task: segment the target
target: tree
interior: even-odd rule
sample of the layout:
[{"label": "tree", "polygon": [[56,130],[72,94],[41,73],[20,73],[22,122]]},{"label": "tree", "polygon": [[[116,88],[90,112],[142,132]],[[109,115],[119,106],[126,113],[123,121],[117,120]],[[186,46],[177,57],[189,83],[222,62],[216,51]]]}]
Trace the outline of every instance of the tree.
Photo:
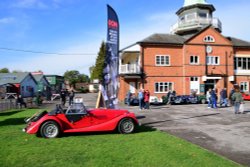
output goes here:
[{"label": "tree", "polygon": [[0,68],[0,73],[10,73],[9,69],[7,68],[2,68],[1,70]]},{"label": "tree", "polygon": [[102,80],[103,74],[104,65],[105,57],[106,50],[106,46],[104,42],[104,40],[101,44],[101,46],[98,53],[98,57],[97,55],[95,66],[92,68],[90,68],[91,72],[91,80],[96,79]]},{"label": "tree", "polygon": [[76,87],[75,86],[75,84],[81,82],[85,82],[83,83],[89,82],[89,78],[88,76],[84,74],[80,74],[80,72],[76,70],[72,70],[70,71],[66,71],[64,74],[64,76],[65,80],[69,81],[70,86]]}]

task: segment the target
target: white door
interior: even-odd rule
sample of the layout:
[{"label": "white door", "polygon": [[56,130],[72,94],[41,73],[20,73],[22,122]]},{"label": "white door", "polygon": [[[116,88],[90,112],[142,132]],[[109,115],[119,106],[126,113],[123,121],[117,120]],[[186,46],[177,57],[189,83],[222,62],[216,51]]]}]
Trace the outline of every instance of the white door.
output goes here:
[{"label": "white door", "polygon": [[198,94],[200,93],[200,89],[199,78],[197,77],[190,77],[190,93],[195,92]]}]

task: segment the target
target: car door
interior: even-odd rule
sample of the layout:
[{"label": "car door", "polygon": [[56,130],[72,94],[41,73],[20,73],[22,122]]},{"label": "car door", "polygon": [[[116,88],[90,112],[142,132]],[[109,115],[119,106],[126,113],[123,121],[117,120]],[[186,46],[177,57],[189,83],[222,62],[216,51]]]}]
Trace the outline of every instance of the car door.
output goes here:
[{"label": "car door", "polygon": [[91,126],[91,115],[88,114],[87,110],[85,110],[85,108],[79,105],[73,104],[73,105],[69,107],[65,114],[65,115],[67,119],[70,124],[71,128],[77,129],[82,128],[88,127]]}]

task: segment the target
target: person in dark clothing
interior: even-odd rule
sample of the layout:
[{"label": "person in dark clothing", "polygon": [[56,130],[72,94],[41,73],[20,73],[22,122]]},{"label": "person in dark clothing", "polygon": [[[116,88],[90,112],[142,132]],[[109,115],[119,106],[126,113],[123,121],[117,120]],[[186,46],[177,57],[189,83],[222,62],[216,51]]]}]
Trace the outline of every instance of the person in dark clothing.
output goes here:
[{"label": "person in dark clothing", "polygon": [[69,105],[73,104],[73,101],[75,94],[73,90],[69,93]]},{"label": "person in dark clothing", "polygon": [[66,92],[63,88],[60,93],[61,100],[61,104],[64,106],[66,102]]},{"label": "person in dark clothing", "polygon": [[215,91],[214,88],[211,92],[212,108],[215,108],[216,110],[217,106],[217,96]]},{"label": "person in dark clothing", "polygon": [[230,105],[233,106],[234,104],[234,99],[233,101],[232,96],[235,92],[234,88],[232,88],[229,95]]},{"label": "person in dark clothing", "polygon": [[24,100],[21,95],[18,95],[17,99],[16,100],[16,106],[22,108],[23,105],[26,109],[27,106],[25,102],[24,101]]},{"label": "person in dark clothing", "polygon": [[129,107],[130,105],[131,99],[132,93],[131,95],[130,89],[127,93],[126,97],[127,99],[127,103]]},{"label": "person in dark clothing", "polygon": [[148,109],[149,109],[149,107],[150,103],[149,105],[150,101],[149,103],[150,98],[150,94],[149,90],[146,90],[144,93],[144,99],[145,107],[143,108]]},{"label": "person in dark clothing", "polygon": [[226,108],[228,104],[227,99],[227,93],[226,88],[225,88],[221,90],[220,95],[220,106],[225,106]]}]

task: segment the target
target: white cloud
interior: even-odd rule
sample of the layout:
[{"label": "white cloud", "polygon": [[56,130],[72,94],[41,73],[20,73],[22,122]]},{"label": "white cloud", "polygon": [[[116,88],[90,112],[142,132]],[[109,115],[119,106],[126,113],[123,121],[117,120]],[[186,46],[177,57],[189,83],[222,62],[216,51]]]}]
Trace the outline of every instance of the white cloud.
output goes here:
[{"label": "white cloud", "polygon": [[85,74],[89,74],[89,66],[94,65],[98,50],[100,46],[100,41],[95,41],[97,42],[78,44],[74,44],[74,46],[70,46],[59,52],[57,53],[96,53],[96,55],[64,55],[46,54],[42,54],[36,55],[33,57],[29,56],[29,58],[23,58],[18,61],[7,64],[7,68],[8,67],[12,70],[33,71],[41,70],[46,74],[54,74],[63,75],[64,72],[68,70],[77,70]]},{"label": "white cloud", "polygon": [[6,18],[1,18],[0,20],[0,24],[8,24],[13,22],[16,20],[12,17],[4,17]]},{"label": "white cloud", "polygon": [[72,1],[58,0],[50,0],[46,1],[42,0],[17,0],[17,2],[12,4],[11,7],[17,8],[32,9],[46,9],[55,8],[59,8],[61,4],[65,3],[69,3]]},{"label": "white cloud", "polygon": [[144,39],[149,36],[155,33],[170,33],[170,27],[177,21],[177,17],[175,14],[175,12],[171,11],[172,12],[160,13],[155,13],[151,15],[145,15],[144,21],[142,21],[138,24],[131,25],[131,24],[128,25],[123,28],[122,26],[121,28],[121,48],[127,47],[128,46],[134,43]]}]

